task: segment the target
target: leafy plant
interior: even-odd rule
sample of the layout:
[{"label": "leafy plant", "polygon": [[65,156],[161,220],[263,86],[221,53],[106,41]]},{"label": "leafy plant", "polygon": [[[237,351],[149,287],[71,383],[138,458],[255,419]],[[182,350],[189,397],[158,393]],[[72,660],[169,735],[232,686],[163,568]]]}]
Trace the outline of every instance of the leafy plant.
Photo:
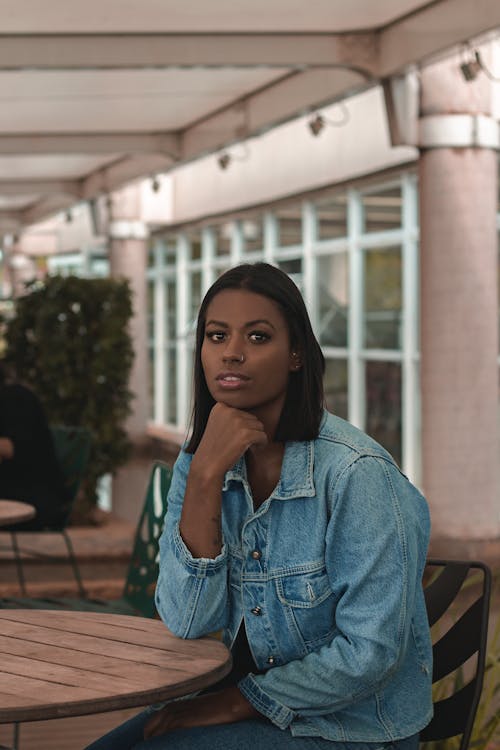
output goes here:
[{"label": "leafy plant", "polygon": [[95,504],[97,479],[102,475],[114,471],[127,460],[130,445],[124,427],[125,420],[130,411],[132,395],[127,386],[133,359],[133,352],[128,327],[132,312],[131,293],[128,282],[114,279],[84,279],[76,277],[53,276],[33,286],[28,294],[15,300],[14,315],[7,324],[5,358],[19,380],[31,388],[41,399],[51,423],[88,427],[94,435],[87,479],[83,491],[83,502],[88,506]]}]

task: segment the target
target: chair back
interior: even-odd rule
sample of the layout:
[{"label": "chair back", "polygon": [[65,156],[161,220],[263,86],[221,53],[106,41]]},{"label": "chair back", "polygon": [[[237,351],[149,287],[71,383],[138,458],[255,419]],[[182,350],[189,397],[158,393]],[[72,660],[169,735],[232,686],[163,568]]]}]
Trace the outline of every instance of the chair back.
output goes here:
[{"label": "chair back", "polygon": [[136,530],[131,560],[129,567],[124,590],[123,597],[133,608],[145,617],[156,617],[156,609],[154,601],[154,595],[159,569],[158,559],[159,545],[159,538],[163,529],[164,519],[167,508],[167,497],[172,475],[172,469],[166,464],[157,460],[153,465],[151,472],[143,508]]},{"label": "chair back", "polygon": [[65,518],[60,526],[65,526],[69,518],[77,494],[85,474],[89,459],[92,440],[91,432],[87,428],[70,426],[51,425],[50,430],[56,455],[61,471],[66,492],[66,502],[61,514]]},{"label": "chair back", "polygon": [[[424,742],[444,739],[462,734],[460,750],[468,747],[481,693],[484,678],[491,583],[491,572],[487,566],[480,562],[428,559],[425,573],[430,575],[430,582],[424,589],[427,611],[433,642],[433,672],[434,716],[430,723],[420,734],[420,741]],[[466,662],[475,656],[474,660],[465,667]]]}]

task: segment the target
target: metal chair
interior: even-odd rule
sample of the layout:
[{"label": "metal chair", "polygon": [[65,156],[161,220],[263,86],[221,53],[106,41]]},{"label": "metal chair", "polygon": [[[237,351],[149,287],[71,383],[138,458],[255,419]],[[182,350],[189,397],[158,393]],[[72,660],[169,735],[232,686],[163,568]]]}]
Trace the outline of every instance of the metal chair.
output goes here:
[{"label": "metal chair", "polygon": [[98,611],[141,616],[151,618],[156,616],[154,593],[158,576],[158,555],[159,539],[163,526],[167,505],[167,497],[173,471],[167,464],[158,461],[153,464],[149,480],[143,507],[136,529],[132,554],[122,596],[118,599],[104,600],[81,598],[15,598],[1,599],[0,608],[68,609],[86,611]]},{"label": "metal chair", "polygon": [[[56,523],[35,528],[30,523],[30,528],[25,530],[21,528],[10,532],[13,551],[16,564],[18,579],[22,594],[27,595],[21,552],[19,547],[17,534],[56,532],[61,534],[64,540],[80,596],[85,597],[86,595],[71,539],[66,529],[77,494],[85,474],[89,458],[91,445],[91,432],[85,428],[58,425],[50,427],[56,455],[63,477],[66,490],[66,503],[58,508],[60,520]],[[46,558],[54,556],[22,548],[24,551],[33,556]]]},{"label": "metal chair", "polygon": [[[425,573],[431,574],[430,582],[424,590],[427,610],[433,643],[433,660],[434,716],[430,723],[420,734],[420,742],[428,742],[461,736],[459,750],[464,750],[468,747],[479,702],[484,678],[491,583],[491,572],[487,566],[479,562],[428,559]],[[463,665],[475,656],[474,664]]]}]

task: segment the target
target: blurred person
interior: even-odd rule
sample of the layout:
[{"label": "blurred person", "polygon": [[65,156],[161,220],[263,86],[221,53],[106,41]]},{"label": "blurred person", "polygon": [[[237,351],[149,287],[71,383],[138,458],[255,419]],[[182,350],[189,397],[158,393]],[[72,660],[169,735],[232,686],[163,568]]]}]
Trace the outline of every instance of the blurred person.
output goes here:
[{"label": "blurred person", "polygon": [[38,398],[31,389],[19,383],[9,382],[4,364],[0,362],[0,498],[21,501],[33,505],[36,510],[36,517],[26,522],[2,527],[2,531],[9,530],[32,530],[57,527],[66,517],[65,505],[68,499],[61,470],[58,463],[50,430],[44,410]]}]

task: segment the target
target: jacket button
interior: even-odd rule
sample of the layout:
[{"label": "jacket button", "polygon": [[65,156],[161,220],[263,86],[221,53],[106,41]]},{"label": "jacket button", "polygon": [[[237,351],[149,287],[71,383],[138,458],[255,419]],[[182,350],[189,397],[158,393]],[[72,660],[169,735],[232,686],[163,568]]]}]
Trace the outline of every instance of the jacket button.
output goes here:
[{"label": "jacket button", "polygon": [[257,606],[251,609],[251,613],[257,616],[260,616],[262,613],[261,607]]},{"label": "jacket button", "polygon": [[260,559],[262,555],[260,551],[258,550],[254,550],[251,554],[252,558],[256,560],[258,560]]},{"label": "jacket button", "polygon": [[267,659],[267,664],[272,665],[275,663],[275,658],[273,656],[269,656]]}]

